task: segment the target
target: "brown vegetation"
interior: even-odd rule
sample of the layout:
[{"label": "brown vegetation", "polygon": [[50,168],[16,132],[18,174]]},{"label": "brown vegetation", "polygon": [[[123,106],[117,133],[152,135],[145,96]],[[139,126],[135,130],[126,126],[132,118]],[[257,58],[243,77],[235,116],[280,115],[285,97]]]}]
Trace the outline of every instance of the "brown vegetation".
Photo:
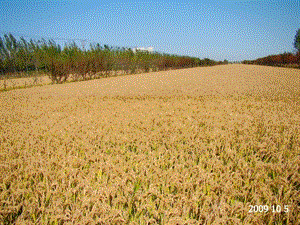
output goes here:
[{"label": "brown vegetation", "polygon": [[242,62],[245,64],[254,64],[259,65],[276,66],[283,67],[296,68],[300,68],[300,52],[296,53],[298,54],[286,53],[276,55],[272,55],[254,60],[246,60]]}]

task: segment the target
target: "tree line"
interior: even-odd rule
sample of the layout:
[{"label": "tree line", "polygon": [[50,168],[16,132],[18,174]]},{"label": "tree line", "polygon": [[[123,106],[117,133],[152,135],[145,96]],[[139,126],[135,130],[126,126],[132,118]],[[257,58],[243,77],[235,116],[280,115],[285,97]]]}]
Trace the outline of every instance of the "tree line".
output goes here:
[{"label": "tree line", "polygon": [[253,60],[244,60],[243,63],[246,64],[266,65],[269,66],[284,66],[282,67],[288,66],[299,67],[300,69],[300,54],[298,53],[295,54],[286,52],[286,53],[275,55],[271,55]]},{"label": "tree line", "polygon": [[51,40],[47,41],[43,39],[37,41],[33,40],[27,41],[22,37],[18,40],[11,34],[5,34],[3,38],[0,38],[0,75],[36,71],[47,73],[51,79],[53,83],[63,83],[71,76],[78,80],[83,80],[114,75],[118,73],[131,74],[143,72],[158,71],[172,69],[188,68],[200,66],[211,66],[224,63],[206,58],[202,60],[196,57],[182,56],[154,52],[140,51],[133,52],[131,48],[111,47],[107,45],[102,46],[99,44],[90,44],[89,49],[82,49],[74,42],[63,47]]},{"label": "tree line", "polygon": [[284,54],[271,55],[253,60],[245,60],[241,63],[248,64],[264,65],[271,66],[278,66],[289,67],[300,68],[300,29],[297,30],[294,42],[294,48],[296,49],[296,53],[285,52]]}]

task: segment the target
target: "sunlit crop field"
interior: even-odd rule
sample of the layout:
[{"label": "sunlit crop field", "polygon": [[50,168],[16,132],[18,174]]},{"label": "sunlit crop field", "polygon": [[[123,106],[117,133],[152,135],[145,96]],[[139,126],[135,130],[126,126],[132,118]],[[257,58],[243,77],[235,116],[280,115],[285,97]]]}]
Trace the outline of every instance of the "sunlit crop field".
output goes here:
[{"label": "sunlit crop field", "polygon": [[298,70],[257,66],[228,65],[209,68],[199,68],[119,77],[90,81],[17,90],[0,93],[0,224],[195,224],[297,224],[300,220],[300,103]]}]

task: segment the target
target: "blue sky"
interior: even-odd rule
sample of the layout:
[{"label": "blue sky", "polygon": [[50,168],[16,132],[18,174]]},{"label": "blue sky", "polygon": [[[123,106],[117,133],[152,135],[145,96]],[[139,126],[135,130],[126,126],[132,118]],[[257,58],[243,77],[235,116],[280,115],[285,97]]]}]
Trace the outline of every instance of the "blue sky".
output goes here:
[{"label": "blue sky", "polygon": [[[231,0],[223,1],[210,0],[198,1],[187,0],[177,1],[119,1],[47,0],[30,1],[26,0],[0,0],[0,31],[2,36],[6,33],[10,32],[18,37],[20,35],[30,38],[38,39],[45,38],[62,38],[62,41],[55,39],[56,43],[69,42],[73,39],[85,39],[91,42],[123,47],[147,47],[152,46],[156,51],[174,54],[194,56],[201,58],[207,57],[216,60],[223,60],[238,61],[246,59],[253,59],[271,54],[276,54],[294,51],[293,43],[296,32],[300,27],[300,0],[286,1],[280,0],[274,1],[262,0],[252,1],[248,0],[240,1]],[[85,46],[86,42],[78,41]]]}]

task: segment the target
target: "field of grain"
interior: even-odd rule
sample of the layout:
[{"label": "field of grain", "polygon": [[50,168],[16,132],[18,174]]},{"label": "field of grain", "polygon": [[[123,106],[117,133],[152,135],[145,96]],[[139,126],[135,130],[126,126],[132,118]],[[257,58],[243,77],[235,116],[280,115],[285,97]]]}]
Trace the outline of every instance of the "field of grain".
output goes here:
[{"label": "field of grain", "polygon": [[300,71],[293,69],[246,65],[224,65],[218,66],[177,70],[99,79],[82,82],[37,87],[0,93],[0,224],[213,224],[297,224],[300,220]]}]

